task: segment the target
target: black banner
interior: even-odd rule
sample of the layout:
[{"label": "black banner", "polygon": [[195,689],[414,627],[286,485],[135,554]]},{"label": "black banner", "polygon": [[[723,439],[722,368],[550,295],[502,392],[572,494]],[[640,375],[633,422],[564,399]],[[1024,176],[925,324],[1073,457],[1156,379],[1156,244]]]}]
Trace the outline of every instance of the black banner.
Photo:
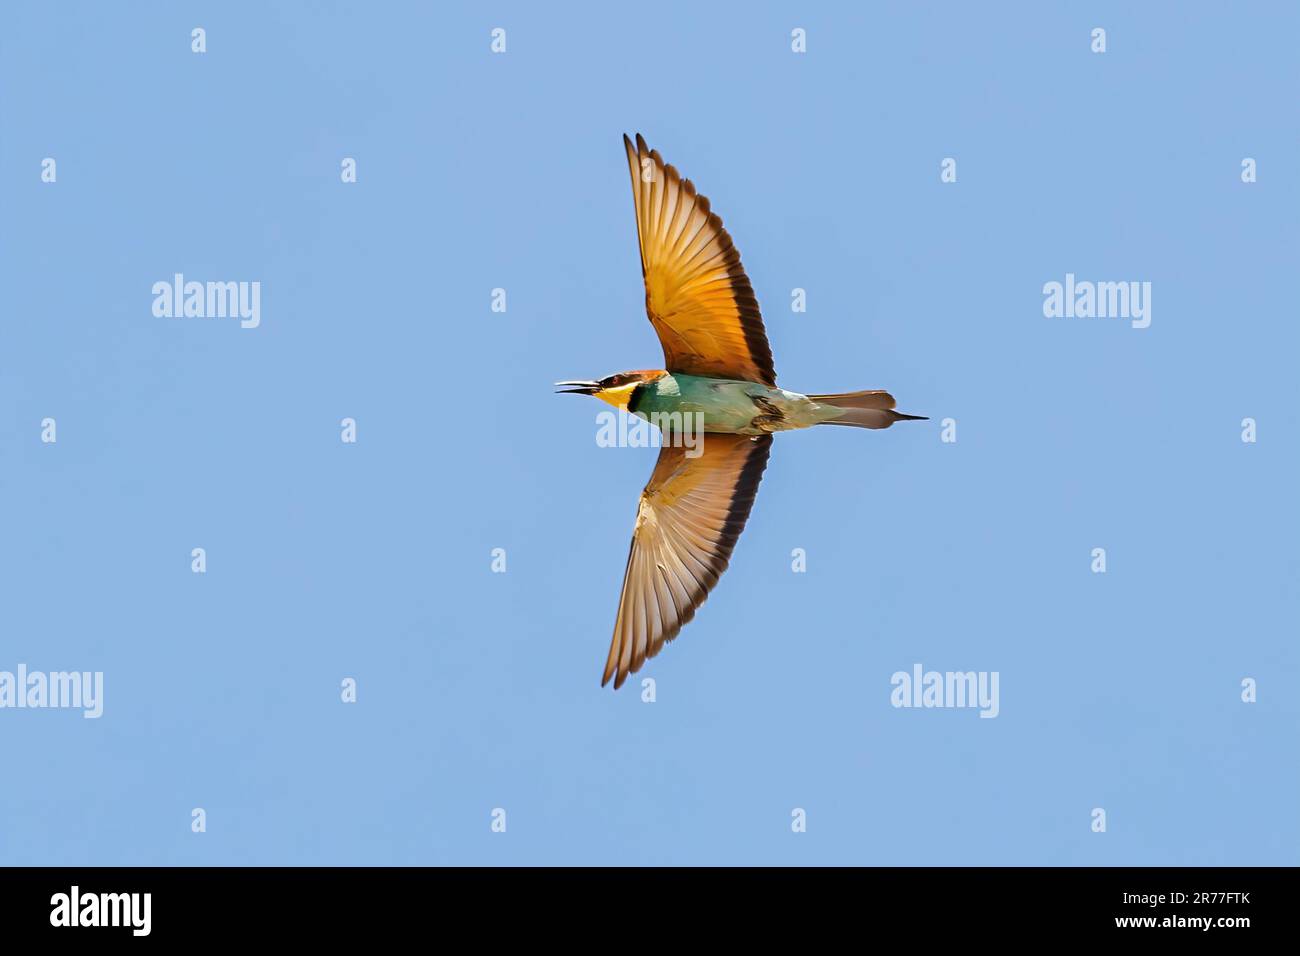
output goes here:
[{"label": "black banner", "polygon": [[570,930],[594,935],[626,927],[667,940],[676,932],[743,936],[809,927],[920,933],[926,940],[967,937],[972,940],[1107,937],[1176,942],[1200,937],[1228,945],[1262,931],[1271,935],[1287,928],[1297,875],[1293,869],[1060,869],[588,869],[233,868],[32,868],[0,870],[0,920],[8,940],[72,938],[79,944],[130,938],[202,943],[286,939],[327,942],[396,940],[434,928],[439,934],[489,930],[494,941],[518,932],[540,945],[539,931]]}]

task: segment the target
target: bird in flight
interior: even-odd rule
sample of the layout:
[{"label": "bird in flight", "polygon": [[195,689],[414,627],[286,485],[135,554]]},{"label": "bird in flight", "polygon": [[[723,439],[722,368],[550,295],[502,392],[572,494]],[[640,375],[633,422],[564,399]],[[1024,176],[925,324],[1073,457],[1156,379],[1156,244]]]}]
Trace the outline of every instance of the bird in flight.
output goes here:
[{"label": "bird in flight", "polygon": [[[682,630],[719,580],[749,516],[768,457],[774,432],[827,424],[882,429],[898,421],[924,418],[895,412],[895,398],[881,390],[805,395],[777,388],[772,356],[756,299],[733,242],[707,200],[637,134],[635,143],[623,136],[632,188],[648,316],[662,344],[666,369],[621,372],[599,380],[556,382],[562,392],[591,395],[659,426],[665,431],[657,463],[640,499],[611,645],[602,678],[602,687],[613,679],[616,690]],[[700,433],[696,443],[672,440],[692,426]]]}]

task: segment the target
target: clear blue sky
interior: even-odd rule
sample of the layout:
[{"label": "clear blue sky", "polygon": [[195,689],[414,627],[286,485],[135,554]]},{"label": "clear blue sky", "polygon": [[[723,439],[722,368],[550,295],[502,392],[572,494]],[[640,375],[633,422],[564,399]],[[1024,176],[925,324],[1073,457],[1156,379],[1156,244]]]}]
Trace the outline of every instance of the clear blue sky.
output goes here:
[{"label": "clear blue sky", "polygon": [[[0,252],[7,306],[0,332],[0,669],[104,671],[104,717],[54,710],[0,710],[0,862],[18,864],[860,863],[869,864],[1293,864],[1300,862],[1298,436],[1296,10],[1284,4],[824,4],[667,4],[575,9],[553,4],[11,4],[0,22]],[[617,694],[599,688],[637,497],[655,451],[596,447],[596,401],[551,394],[551,382],[661,363],[645,314],[621,133],[639,131],[709,196],[735,238],[764,311],[781,384],[803,392],[885,387],[927,421],[875,432],[828,428],[780,436],[732,569],[684,635]],[[179,272],[192,279],[261,282],[261,326],[153,316],[151,286]],[[891,708],[890,676],[914,666],[1000,673],[1000,714]],[[1152,323],[1044,318],[1042,285],[1065,278],[1152,282]],[[506,28],[507,53],[488,52],[492,27]],[[357,419],[357,444],[340,442],[341,418]],[[192,548],[207,549],[207,574],[190,573]],[[657,702],[641,703],[641,676],[657,679]],[[790,52],[792,28],[807,29],[807,54]],[[340,182],[342,158],[356,158],[358,183]],[[358,681],[358,703],[339,701],[344,677]],[[939,182],[944,157],[957,159],[958,182]],[[1258,183],[1241,183],[1242,158],[1257,160]],[[207,53],[190,52],[193,27],[207,29]],[[957,420],[957,443],[940,442],[942,418]],[[791,549],[806,549],[808,572],[791,573]],[[57,419],[57,444],[41,443],[43,418]],[[57,159],[57,183],[40,182],[43,158]],[[507,810],[506,834],[489,831],[494,807]],[[1240,441],[1244,417],[1257,419],[1258,442]],[[1107,833],[1091,832],[1092,808],[1107,810]],[[1096,26],[1107,29],[1107,53],[1089,51]],[[807,289],[807,313],[790,311],[794,287]],[[190,832],[194,807],[207,810],[207,833]],[[495,287],[507,289],[507,313],[489,310]],[[794,807],[807,810],[807,833],[791,833]],[[1258,681],[1258,702],[1240,701],[1245,677]],[[507,573],[490,573],[496,547],[507,549]],[[1106,574],[1090,572],[1095,547],[1107,550]]]}]

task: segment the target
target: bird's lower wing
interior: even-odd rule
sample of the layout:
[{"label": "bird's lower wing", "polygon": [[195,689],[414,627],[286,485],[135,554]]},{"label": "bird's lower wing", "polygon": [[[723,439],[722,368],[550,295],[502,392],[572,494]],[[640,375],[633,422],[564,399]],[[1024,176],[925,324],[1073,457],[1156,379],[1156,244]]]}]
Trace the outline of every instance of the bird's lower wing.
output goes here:
[{"label": "bird's lower wing", "polygon": [[613,678],[616,689],[689,622],[723,573],[749,515],[769,455],[771,436],[752,437],[708,433],[694,449],[665,445],[641,497],[611,645],[601,685]]}]

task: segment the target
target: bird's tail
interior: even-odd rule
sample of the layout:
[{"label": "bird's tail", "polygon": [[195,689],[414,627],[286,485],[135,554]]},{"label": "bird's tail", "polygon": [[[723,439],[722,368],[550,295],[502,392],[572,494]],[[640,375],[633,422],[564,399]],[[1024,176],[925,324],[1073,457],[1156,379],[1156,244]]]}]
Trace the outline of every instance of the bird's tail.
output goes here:
[{"label": "bird's tail", "polygon": [[878,429],[889,428],[895,421],[910,420],[929,420],[924,416],[908,415],[894,411],[895,398],[885,390],[868,390],[855,392],[807,396],[814,402],[826,407],[827,415],[820,423]]}]

